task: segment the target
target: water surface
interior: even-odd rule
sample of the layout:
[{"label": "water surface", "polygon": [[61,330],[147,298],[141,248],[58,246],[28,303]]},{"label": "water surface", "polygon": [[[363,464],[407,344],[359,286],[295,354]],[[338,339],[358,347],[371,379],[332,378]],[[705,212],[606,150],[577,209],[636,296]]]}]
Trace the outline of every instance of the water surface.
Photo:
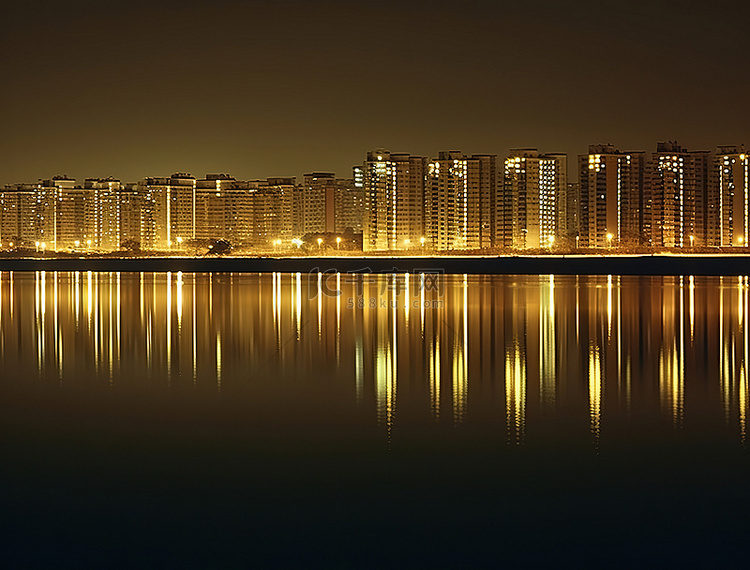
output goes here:
[{"label": "water surface", "polygon": [[271,566],[463,565],[601,560],[611,564],[733,562],[743,557],[748,501],[748,281],[746,277],[486,276],[421,273],[381,275],[7,272],[0,275],[0,445],[3,457],[5,556],[10,563],[119,564],[148,560],[155,565],[257,564]]}]

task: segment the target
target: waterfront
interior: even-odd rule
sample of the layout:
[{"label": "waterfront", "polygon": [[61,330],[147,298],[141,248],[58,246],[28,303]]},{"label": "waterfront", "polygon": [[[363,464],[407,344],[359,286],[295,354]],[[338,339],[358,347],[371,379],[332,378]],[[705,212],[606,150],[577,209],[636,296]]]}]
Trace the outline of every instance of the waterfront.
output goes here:
[{"label": "waterfront", "polygon": [[747,438],[750,294],[747,277],[384,274],[3,272],[0,276],[0,412],[5,559],[13,565],[61,561],[67,565],[148,560],[153,565],[227,564],[360,566],[531,563],[564,559],[627,565],[641,563],[734,562],[743,554],[748,498]]}]

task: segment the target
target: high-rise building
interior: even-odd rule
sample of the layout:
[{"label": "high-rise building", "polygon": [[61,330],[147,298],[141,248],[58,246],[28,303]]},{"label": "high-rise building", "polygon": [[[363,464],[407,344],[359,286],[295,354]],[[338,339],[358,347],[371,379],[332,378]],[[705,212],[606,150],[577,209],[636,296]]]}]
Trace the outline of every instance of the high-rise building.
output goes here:
[{"label": "high-rise building", "polygon": [[494,242],[497,189],[496,159],[495,155],[475,155],[468,157],[459,151],[443,151],[428,164],[425,186],[424,219],[426,247],[436,250],[475,249],[492,246]]},{"label": "high-rise building", "polygon": [[196,236],[195,203],[196,191],[196,179],[188,173],[176,173],[169,177],[150,177],[139,182],[139,191],[144,195],[147,212],[144,220],[143,233],[143,241],[146,247],[154,249],[181,249],[188,240],[194,240]]},{"label": "high-rise building", "polygon": [[[122,186],[121,181],[111,177],[100,179],[89,178],[85,180],[82,196],[85,220],[82,226],[76,219],[70,226],[73,235],[83,227],[83,233],[80,239],[74,239],[74,246],[79,247],[91,240],[93,247],[102,250],[117,250],[121,245],[120,211],[121,207],[120,201]],[[64,220],[69,217],[64,215]],[[73,193],[73,199],[77,198]]]},{"label": "high-rise building", "polygon": [[330,172],[315,172],[304,175],[302,190],[304,219],[304,234],[331,232],[335,232],[335,225],[336,203],[338,196],[335,174]]},{"label": "high-rise building", "polygon": [[363,247],[365,251],[390,250],[406,250],[419,247],[424,234],[424,209],[426,158],[406,154],[392,154],[388,151],[382,149],[369,152],[363,165],[365,214],[363,224]]},{"label": "high-rise building", "polygon": [[642,201],[644,242],[650,245],[666,247],[683,247],[706,244],[706,226],[709,156],[708,151],[690,151],[680,146],[676,141],[658,142],[656,152],[652,154],[646,166]]},{"label": "high-rise building", "polygon": [[147,246],[143,241],[144,228],[147,217],[147,204],[144,195],[139,192],[139,185],[136,183],[127,183],[122,186],[119,193],[120,239],[120,247],[136,251]]},{"label": "high-rise building", "polygon": [[363,193],[361,187],[357,188],[353,179],[337,179],[334,173],[326,172],[315,172],[305,175],[302,187],[304,234],[333,233],[343,233],[347,228],[361,233],[363,204]]},{"label": "high-rise building", "polygon": [[31,222],[33,218],[36,198],[37,184],[18,184],[5,186],[0,194],[0,241],[1,247],[20,247],[33,245],[37,238],[34,227]]},{"label": "high-rise building", "polygon": [[579,155],[580,211],[579,228],[579,238],[581,247],[606,247],[618,245],[639,245],[642,241],[642,207],[641,202],[644,172],[644,152],[622,152],[611,145],[591,145],[588,155]]},{"label": "high-rise building", "polygon": [[743,146],[719,146],[714,156],[710,181],[710,187],[707,227],[709,245],[726,246],[750,246],[750,175],[749,166],[750,158]]},{"label": "high-rise building", "polygon": [[558,200],[561,205],[561,210],[564,209],[558,219],[561,223],[558,229],[558,238],[562,245],[570,247],[577,245],[577,241],[580,231],[580,183],[573,183],[569,182],[563,200]]},{"label": "high-rise building", "polygon": [[251,236],[249,244],[257,248],[266,249],[288,248],[292,247],[292,240],[299,239],[303,234],[304,220],[302,187],[296,184],[295,178],[291,177],[283,178],[278,177],[249,182],[252,209]]},{"label": "high-rise building", "polygon": [[511,234],[503,240],[506,245],[522,249],[529,248],[552,247],[558,238],[558,228],[565,223],[566,211],[561,207],[567,191],[567,154],[540,154],[537,149],[512,149],[509,157],[505,159],[504,176],[504,191],[506,208],[503,213],[504,221],[502,225]]}]

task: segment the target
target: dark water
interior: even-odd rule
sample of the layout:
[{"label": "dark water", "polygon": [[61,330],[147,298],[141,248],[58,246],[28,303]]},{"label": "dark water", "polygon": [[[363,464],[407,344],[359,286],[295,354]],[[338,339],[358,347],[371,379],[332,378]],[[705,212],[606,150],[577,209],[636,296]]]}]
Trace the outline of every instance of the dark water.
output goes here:
[{"label": "dark water", "polygon": [[747,278],[533,276],[284,274],[5,273],[0,285],[0,563],[5,567],[486,567],[548,564],[558,566],[735,566],[745,561],[750,497],[748,442],[749,292]]}]

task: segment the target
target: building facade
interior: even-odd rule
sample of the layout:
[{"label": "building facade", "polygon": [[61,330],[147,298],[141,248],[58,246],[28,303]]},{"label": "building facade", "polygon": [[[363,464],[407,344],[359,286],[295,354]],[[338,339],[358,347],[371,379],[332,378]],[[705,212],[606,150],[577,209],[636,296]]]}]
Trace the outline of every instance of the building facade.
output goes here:
[{"label": "building facade", "polygon": [[621,152],[612,145],[591,145],[588,154],[579,156],[579,182],[580,186],[579,227],[578,239],[580,247],[606,247],[641,244],[643,240],[642,194],[644,174],[645,152]]},{"label": "building facade", "polygon": [[714,155],[711,169],[707,219],[707,230],[709,245],[728,247],[733,246],[749,247],[750,226],[750,184],[749,157],[743,146],[718,146]]},{"label": "building facade", "polygon": [[438,251],[443,250],[478,249],[485,247],[491,247],[494,243],[497,190],[496,159],[495,155],[475,155],[468,157],[459,151],[443,151],[428,163],[425,187],[424,209],[425,243],[427,248]]},{"label": "building facade", "polygon": [[368,251],[407,250],[420,247],[424,232],[424,209],[426,158],[404,154],[392,154],[388,151],[382,149],[369,152],[363,166],[364,203],[365,207],[363,226],[363,250]]},{"label": "building facade", "polygon": [[707,244],[707,225],[708,181],[710,153],[706,151],[688,151],[676,142],[658,142],[656,152],[651,155],[646,166],[643,195],[643,228],[644,242],[649,245],[660,247],[684,247]]},{"label": "building facade", "polygon": [[540,154],[537,149],[513,149],[505,161],[503,190],[505,207],[502,226],[507,233],[503,240],[504,244],[517,249],[553,247],[558,239],[559,228],[566,225],[565,196],[567,192],[567,154]]}]

